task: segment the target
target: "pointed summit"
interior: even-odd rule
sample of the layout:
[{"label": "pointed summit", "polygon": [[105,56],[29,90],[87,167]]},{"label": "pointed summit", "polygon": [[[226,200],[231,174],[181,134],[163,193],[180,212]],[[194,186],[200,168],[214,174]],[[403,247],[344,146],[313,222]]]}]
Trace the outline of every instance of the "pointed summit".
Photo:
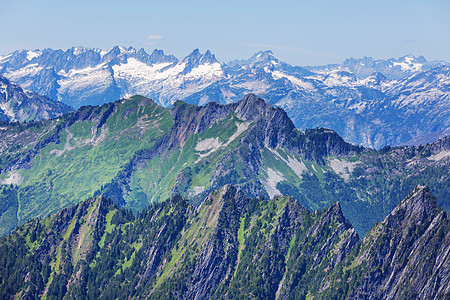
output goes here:
[{"label": "pointed summit", "polygon": [[261,62],[266,61],[264,62],[271,61],[278,61],[273,54],[274,53],[270,50],[266,50],[264,51],[260,51],[254,54],[249,60],[250,61],[259,61]]},{"label": "pointed summit", "polygon": [[265,51],[261,51],[254,54],[250,59],[244,63],[253,67],[262,68],[266,69],[265,68],[267,67],[273,70],[277,64],[278,65],[280,63],[278,59],[274,56],[271,50],[267,50]]},{"label": "pointed summit", "polygon": [[[424,186],[417,186],[414,191],[399,204],[385,220],[369,231],[362,242],[359,252],[352,261],[347,261],[348,265],[358,265],[364,263],[365,265],[357,280],[353,282],[353,287],[348,295],[349,299],[367,298],[372,299],[394,299],[403,298],[432,299],[449,298],[442,295],[447,294],[448,280],[448,255],[450,247],[448,236],[449,225],[447,216],[438,206],[428,187]],[[355,275],[350,273],[350,278]]]},{"label": "pointed summit", "polygon": [[403,226],[407,224],[411,224],[413,222],[416,224],[420,224],[426,219],[434,217],[440,209],[436,202],[436,198],[432,195],[430,190],[428,186],[422,186],[418,185],[413,192],[400,203],[385,220],[393,219],[397,219],[401,215],[404,222]]},{"label": "pointed summit", "polygon": [[172,55],[165,55],[164,51],[162,50],[154,49],[151,55],[149,56],[148,61],[148,62],[152,64],[168,62],[177,62],[178,60]]},{"label": "pointed summit", "polygon": [[202,56],[198,49],[194,49],[191,53],[182,60],[182,62],[193,63],[198,62]]},{"label": "pointed summit", "polygon": [[202,55],[199,50],[200,49],[195,49],[195,50],[181,61],[187,65],[181,74],[186,74],[190,72],[193,69],[199,66],[199,65],[208,64],[218,63],[218,62],[213,54],[212,54],[208,49],[206,53]]},{"label": "pointed summit", "polygon": [[121,53],[121,51],[119,47],[117,46],[115,46],[109,50],[103,57],[102,60],[106,61],[110,61],[111,60],[115,57]]},{"label": "pointed summit", "polygon": [[210,50],[207,50],[203,56],[202,56],[200,60],[200,64],[204,64],[208,63],[212,64],[213,63],[218,63],[217,58],[216,60],[215,55],[210,52]]},{"label": "pointed summit", "polygon": [[[321,223],[324,224],[329,224],[337,222],[337,223],[341,225],[343,230],[353,229],[353,226],[343,214],[341,207],[339,202],[336,202],[330,206],[322,217]],[[356,237],[357,235],[355,231]]]},{"label": "pointed summit", "polygon": [[203,54],[200,53],[199,49],[194,49],[191,53],[182,60],[182,62],[185,62],[191,65],[196,66],[203,64],[210,63],[218,63],[218,62],[214,55],[208,50]]},{"label": "pointed summit", "polygon": [[250,93],[237,103],[237,106],[235,110],[238,115],[242,118],[247,120],[252,121],[266,115],[266,111],[269,109],[274,109],[271,105],[259,97],[254,94]]},{"label": "pointed summit", "polygon": [[369,239],[373,237],[377,238],[383,236],[398,240],[407,235],[410,230],[412,230],[418,226],[431,222],[441,210],[437,203],[428,186],[422,186],[418,185],[398,206],[394,208],[392,212],[377,226],[368,233],[365,239]]}]

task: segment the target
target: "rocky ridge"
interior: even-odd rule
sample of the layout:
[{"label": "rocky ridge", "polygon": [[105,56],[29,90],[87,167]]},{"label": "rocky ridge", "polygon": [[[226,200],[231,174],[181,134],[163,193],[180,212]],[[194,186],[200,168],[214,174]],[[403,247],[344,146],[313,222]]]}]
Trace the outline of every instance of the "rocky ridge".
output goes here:
[{"label": "rocky ridge", "polygon": [[58,298],[119,298],[125,296],[133,298],[181,299],[210,299],[239,298],[251,296],[267,299],[302,299],[307,296],[313,299],[329,298],[350,299],[377,298],[394,298],[445,299],[449,294],[449,250],[450,228],[447,214],[438,207],[428,188],[419,186],[361,240],[347,219],[343,215],[338,202],[327,209],[311,212],[289,197],[279,196],[269,200],[263,197],[249,198],[238,188],[228,185],[210,194],[197,209],[180,196],[150,206],[136,217],[102,197],[85,201],[45,219],[30,221],[0,240],[0,253],[10,253],[0,256],[1,298],[8,299],[16,296]]},{"label": "rocky ridge", "polygon": [[212,102],[202,107],[179,101],[170,109],[164,108],[147,98],[138,96],[99,106],[87,106],[56,119],[26,124],[7,123],[0,132],[0,200],[2,204],[0,212],[0,234],[6,234],[17,225],[37,216],[41,217],[95,195],[104,195],[117,204],[139,212],[150,203],[162,201],[178,193],[199,205],[211,192],[227,184],[233,184],[251,197],[262,195],[269,197],[281,194],[291,195],[304,206],[313,209],[324,208],[338,200],[344,212],[358,231],[363,234],[390,212],[401,200],[403,195],[420,183],[428,184],[443,208],[450,207],[448,199],[448,138],[426,146],[387,148],[377,151],[349,145],[333,131],[323,128],[298,131],[283,110],[272,106],[254,95],[248,95],[239,102],[225,105]]},{"label": "rocky ridge", "polygon": [[395,299],[404,298],[427,299],[445,299],[450,293],[450,289],[447,283],[450,278],[449,268],[450,226],[447,214],[436,204],[436,200],[427,186],[419,186],[406,198],[379,224],[370,231],[361,242],[359,249],[355,250],[346,260],[344,265],[351,266],[347,271],[346,296],[351,299],[374,298]]}]

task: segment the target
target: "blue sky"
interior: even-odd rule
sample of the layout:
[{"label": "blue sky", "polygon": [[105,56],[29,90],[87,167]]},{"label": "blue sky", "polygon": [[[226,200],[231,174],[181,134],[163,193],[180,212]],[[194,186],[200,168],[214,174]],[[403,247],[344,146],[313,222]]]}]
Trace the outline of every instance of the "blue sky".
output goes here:
[{"label": "blue sky", "polygon": [[4,55],[18,49],[58,48],[66,49],[77,45],[106,49],[116,45],[143,48],[149,52],[156,48],[182,58],[198,47],[202,52],[210,49],[220,61],[249,58],[256,51],[271,49],[280,60],[296,65],[321,65],[329,63],[338,63],[349,57],[371,56],[375,58],[397,57],[409,54],[422,55],[429,60],[441,59],[450,62],[450,0],[409,1],[397,0],[369,0],[263,1],[244,0],[212,1],[177,1],[173,0],[157,1],[80,0],[76,1],[52,0],[15,0],[1,1],[0,20],[0,54]]}]

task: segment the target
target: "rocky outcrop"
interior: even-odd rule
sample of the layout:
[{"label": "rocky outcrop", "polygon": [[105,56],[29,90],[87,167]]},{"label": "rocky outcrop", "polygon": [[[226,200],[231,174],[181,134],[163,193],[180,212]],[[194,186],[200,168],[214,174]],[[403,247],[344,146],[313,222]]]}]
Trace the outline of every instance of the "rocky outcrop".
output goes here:
[{"label": "rocky outcrop", "polygon": [[344,269],[348,268],[346,288],[346,298],[354,299],[446,299],[450,294],[449,282],[450,278],[450,225],[447,214],[439,208],[428,187],[424,186],[419,186],[405,199],[379,224],[369,231],[359,246],[347,259],[344,263]]},{"label": "rocky outcrop", "polygon": [[0,121],[20,122],[29,121],[37,121],[45,119],[51,119],[74,110],[61,102],[52,100],[48,98],[29,91],[24,90],[18,85],[11,82],[0,74]]},{"label": "rocky outcrop", "polygon": [[366,268],[368,272],[361,284],[350,295],[378,298],[392,299],[402,297],[417,297],[423,299],[439,298],[450,293],[450,288],[437,285],[437,281],[449,279],[449,261],[450,257],[449,224],[446,214],[437,206],[435,198],[431,194],[428,187],[420,186],[410,195],[382,222],[369,232],[362,243],[362,250],[356,261],[367,262]]}]

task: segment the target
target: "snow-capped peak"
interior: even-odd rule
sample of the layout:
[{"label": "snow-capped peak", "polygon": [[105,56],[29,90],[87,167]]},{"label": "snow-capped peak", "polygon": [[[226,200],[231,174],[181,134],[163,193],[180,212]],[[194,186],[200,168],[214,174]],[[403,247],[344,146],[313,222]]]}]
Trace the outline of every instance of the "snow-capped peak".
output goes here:
[{"label": "snow-capped peak", "polygon": [[185,66],[184,70],[180,73],[185,74],[190,73],[192,69],[196,68],[201,65],[214,64],[219,64],[219,63],[213,54],[208,50],[207,50],[205,54],[201,54],[199,50],[195,48],[195,50],[181,61],[181,64],[184,64]]},{"label": "snow-capped peak", "polygon": [[274,53],[270,50],[264,50],[266,51],[261,51],[254,54],[249,60],[250,61],[266,62],[269,61],[278,61],[273,54]]},{"label": "snow-capped peak", "polygon": [[191,53],[182,60],[182,62],[198,62],[202,56],[202,55],[199,50],[200,49],[194,49]]},{"label": "snow-capped peak", "polygon": [[73,55],[79,55],[86,51],[87,50],[88,50],[87,48],[80,46],[76,46],[78,47],[73,47],[72,50]]},{"label": "snow-capped peak", "polygon": [[28,50],[27,53],[27,60],[31,61],[34,58],[38,57],[42,55],[42,52],[38,50],[32,51],[34,50]]},{"label": "snow-capped peak", "polygon": [[421,70],[423,66],[426,61],[423,57],[420,57],[424,60],[420,60],[416,58],[412,55],[408,55],[406,56],[401,57],[397,60],[394,60],[392,63],[394,67],[399,66],[400,66],[401,70],[404,71],[411,71],[416,72]]}]

